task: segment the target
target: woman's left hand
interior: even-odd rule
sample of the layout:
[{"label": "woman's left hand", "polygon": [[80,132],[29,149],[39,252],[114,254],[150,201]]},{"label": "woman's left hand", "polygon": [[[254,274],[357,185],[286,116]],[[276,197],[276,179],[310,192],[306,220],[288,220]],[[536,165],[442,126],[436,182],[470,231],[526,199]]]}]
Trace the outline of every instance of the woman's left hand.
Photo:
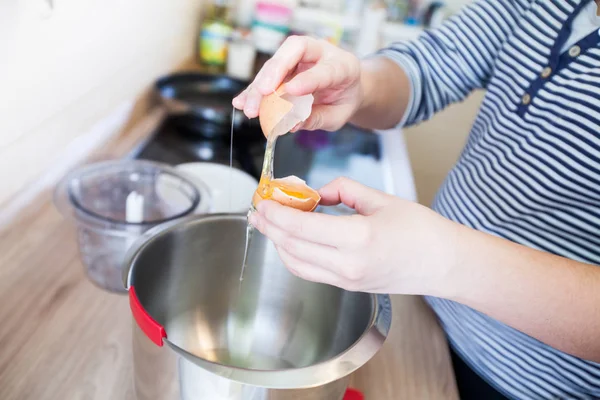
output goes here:
[{"label": "woman's left hand", "polygon": [[323,205],[343,203],[357,211],[358,215],[340,216],[303,212],[268,201],[260,202],[251,222],[274,242],[286,266],[295,274],[305,279],[329,284],[353,291],[430,295],[456,301],[471,307],[560,350],[591,361],[600,362],[600,343],[597,339],[600,332],[600,271],[597,265],[579,262],[521,245],[450,221],[422,206],[380,192],[346,179],[338,179],[320,190]]},{"label": "woman's left hand", "polygon": [[354,209],[358,215],[340,216],[303,212],[268,200],[259,203],[257,212],[252,215],[250,221],[256,228],[273,241],[283,262],[292,273],[304,279],[334,285],[348,290],[378,293],[394,293],[435,295],[440,293],[454,263],[451,244],[455,234],[453,224],[427,208],[381,192],[344,178],[340,178],[320,189],[321,205],[335,205],[341,203]]}]

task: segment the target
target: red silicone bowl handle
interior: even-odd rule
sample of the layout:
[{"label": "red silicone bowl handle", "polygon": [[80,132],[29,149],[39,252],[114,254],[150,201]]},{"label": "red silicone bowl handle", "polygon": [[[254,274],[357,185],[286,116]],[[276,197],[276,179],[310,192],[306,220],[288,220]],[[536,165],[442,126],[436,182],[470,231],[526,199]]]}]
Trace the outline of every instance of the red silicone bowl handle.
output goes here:
[{"label": "red silicone bowl handle", "polygon": [[148,314],[141,304],[133,286],[130,286],[129,293],[130,306],[134,319],[140,328],[149,339],[157,345],[161,347],[163,346],[163,339],[167,337],[165,329]]},{"label": "red silicone bowl handle", "polygon": [[346,392],[346,393],[343,400],[364,400],[364,396],[360,391],[353,389],[348,389]]}]

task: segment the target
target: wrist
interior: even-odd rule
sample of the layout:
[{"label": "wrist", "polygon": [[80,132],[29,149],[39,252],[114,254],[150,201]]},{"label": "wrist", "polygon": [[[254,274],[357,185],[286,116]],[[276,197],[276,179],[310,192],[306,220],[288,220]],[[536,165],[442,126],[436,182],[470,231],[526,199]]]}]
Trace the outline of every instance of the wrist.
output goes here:
[{"label": "wrist", "polygon": [[431,221],[421,221],[428,225],[427,234],[428,238],[426,242],[430,245],[429,249],[425,250],[425,257],[427,261],[424,263],[433,273],[430,281],[425,289],[423,294],[443,298],[454,299],[461,290],[462,283],[458,277],[464,275],[461,270],[465,265],[461,262],[462,256],[462,244],[465,240],[464,235],[463,226],[440,215],[429,209]]},{"label": "wrist", "polygon": [[373,89],[375,85],[375,76],[373,73],[373,65],[372,67],[373,60],[361,60],[360,66],[361,72],[360,71],[359,91],[359,97],[354,115],[358,114],[373,107],[374,102],[373,95]]},{"label": "wrist", "polygon": [[359,98],[356,102],[351,122],[364,128],[371,129],[392,129],[401,121],[408,104],[408,100],[410,96],[410,83],[407,75],[395,62],[384,56],[375,55],[360,62]]},{"label": "wrist", "polygon": [[495,286],[502,284],[503,277],[491,266],[505,256],[501,250],[499,239],[461,224],[450,221],[448,222],[453,225],[452,229],[453,233],[448,236],[452,239],[447,243],[450,247],[451,261],[448,265],[446,279],[439,297],[469,305],[476,304],[482,297],[486,297]]}]

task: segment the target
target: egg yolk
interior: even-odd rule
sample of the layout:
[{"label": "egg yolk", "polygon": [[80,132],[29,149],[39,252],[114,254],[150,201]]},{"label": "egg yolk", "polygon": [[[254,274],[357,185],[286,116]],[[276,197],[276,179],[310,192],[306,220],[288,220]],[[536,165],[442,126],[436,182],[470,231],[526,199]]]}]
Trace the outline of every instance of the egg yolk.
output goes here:
[{"label": "egg yolk", "polygon": [[298,188],[291,185],[287,185],[283,183],[279,182],[273,182],[266,179],[261,179],[259,186],[259,192],[260,196],[264,199],[269,199],[273,196],[273,192],[275,188],[279,189],[284,193],[289,196],[300,199],[306,199],[310,196],[298,190]]},{"label": "egg yolk", "polygon": [[278,185],[279,189],[286,194],[292,197],[298,198],[301,199],[305,199],[309,197],[305,195],[306,194],[300,192],[294,191],[284,187],[285,186]]}]

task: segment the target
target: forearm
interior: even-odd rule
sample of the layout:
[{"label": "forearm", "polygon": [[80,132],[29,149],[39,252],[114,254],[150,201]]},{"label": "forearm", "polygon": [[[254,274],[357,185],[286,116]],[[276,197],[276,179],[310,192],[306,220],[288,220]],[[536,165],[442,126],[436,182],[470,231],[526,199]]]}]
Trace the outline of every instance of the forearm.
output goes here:
[{"label": "forearm", "polygon": [[384,57],[375,57],[361,61],[361,83],[362,101],[358,109],[353,116],[350,122],[358,126],[369,129],[391,129],[401,121],[409,101],[410,89],[410,82],[405,72],[394,62]]},{"label": "forearm", "polygon": [[457,228],[455,248],[452,252],[455,262],[443,296],[469,306],[505,323],[555,348],[588,360],[600,362],[600,267],[581,263],[516,244],[502,239],[461,226]]}]

